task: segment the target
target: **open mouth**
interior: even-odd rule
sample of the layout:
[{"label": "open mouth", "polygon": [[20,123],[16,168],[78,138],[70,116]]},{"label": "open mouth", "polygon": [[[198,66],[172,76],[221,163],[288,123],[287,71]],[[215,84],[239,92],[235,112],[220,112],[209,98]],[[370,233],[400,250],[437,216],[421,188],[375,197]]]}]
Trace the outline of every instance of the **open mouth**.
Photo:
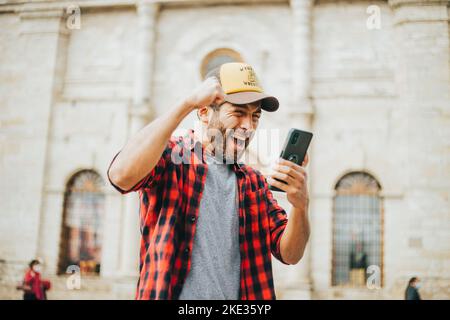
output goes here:
[{"label": "open mouth", "polygon": [[235,132],[234,130],[233,136],[236,140],[245,141],[249,141],[251,134],[249,131],[245,132],[241,130],[236,130]]},{"label": "open mouth", "polygon": [[242,149],[249,145],[249,139],[245,137],[241,136],[235,136],[237,135],[233,136],[233,141],[235,145],[236,145],[238,149]]}]

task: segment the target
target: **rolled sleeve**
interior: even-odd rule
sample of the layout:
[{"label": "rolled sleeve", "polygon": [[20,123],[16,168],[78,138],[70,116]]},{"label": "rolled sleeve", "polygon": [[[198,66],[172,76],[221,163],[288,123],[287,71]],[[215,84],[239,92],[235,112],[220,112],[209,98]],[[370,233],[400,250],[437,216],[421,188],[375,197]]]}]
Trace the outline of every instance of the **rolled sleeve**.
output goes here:
[{"label": "rolled sleeve", "polygon": [[122,194],[126,194],[133,191],[137,191],[141,189],[150,187],[154,184],[160,181],[162,175],[165,170],[167,161],[167,153],[170,157],[171,143],[169,143],[155,167],[144,177],[131,188],[128,190],[124,190],[112,182],[109,174],[111,166],[118,155],[121,151],[118,152],[113,158],[108,168],[107,172],[107,176],[110,183],[114,188]]}]

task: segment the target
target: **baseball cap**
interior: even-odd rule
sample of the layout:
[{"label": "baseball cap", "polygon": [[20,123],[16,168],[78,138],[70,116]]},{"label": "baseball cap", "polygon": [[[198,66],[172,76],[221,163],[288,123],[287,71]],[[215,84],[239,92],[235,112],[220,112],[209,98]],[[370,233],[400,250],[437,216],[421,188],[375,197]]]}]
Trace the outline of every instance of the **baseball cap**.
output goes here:
[{"label": "baseball cap", "polygon": [[267,95],[263,90],[253,69],[249,64],[236,62],[231,62],[229,63],[225,63],[210,71],[205,77],[206,78],[214,76],[219,79],[219,81],[225,94],[225,101],[234,104],[246,104],[261,101],[261,109],[271,112],[276,111],[279,107],[278,99],[270,95]]}]

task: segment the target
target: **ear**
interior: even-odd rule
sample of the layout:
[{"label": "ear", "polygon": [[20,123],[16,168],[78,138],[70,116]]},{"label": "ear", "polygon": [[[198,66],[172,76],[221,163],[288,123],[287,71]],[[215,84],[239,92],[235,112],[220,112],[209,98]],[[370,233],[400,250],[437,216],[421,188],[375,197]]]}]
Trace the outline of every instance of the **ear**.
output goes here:
[{"label": "ear", "polygon": [[197,109],[197,115],[199,119],[202,123],[207,124],[209,123],[209,114],[211,111],[209,107],[207,106],[203,106],[205,107],[199,107],[201,108]]}]

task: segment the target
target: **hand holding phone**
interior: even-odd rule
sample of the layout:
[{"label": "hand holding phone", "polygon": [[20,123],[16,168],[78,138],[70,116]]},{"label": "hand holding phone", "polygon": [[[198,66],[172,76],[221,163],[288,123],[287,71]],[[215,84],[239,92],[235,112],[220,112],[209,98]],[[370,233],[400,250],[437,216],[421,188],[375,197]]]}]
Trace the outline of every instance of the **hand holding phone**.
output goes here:
[{"label": "hand holding phone", "polygon": [[[304,161],[307,154],[307,151],[313,135],[311,132],[303,131],[298,129],[292,128],[289,132],[280,155],[280,157],[286,160],[291,161],[301,166]],[[276,187],[269,185],[269,189],[273,191],[277,191],[284,192],[284,191]],[[276,180],[279,181],[285,183],[282,181]]]}]

